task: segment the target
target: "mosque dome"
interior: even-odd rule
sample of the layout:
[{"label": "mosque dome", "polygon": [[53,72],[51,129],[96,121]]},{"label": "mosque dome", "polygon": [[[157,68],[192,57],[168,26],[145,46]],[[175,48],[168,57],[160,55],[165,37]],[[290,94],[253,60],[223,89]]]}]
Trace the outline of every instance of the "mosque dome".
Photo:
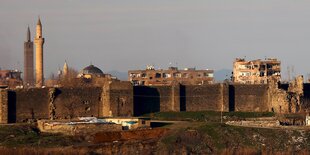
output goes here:
[{"label": "mosque dome", "polygon": [[100,75],[98,76],[103,75],[104,75],[103,71],[101,70],[97,67],[93,65],[90,65],[86,67],[80,72],[83,74],[89,74]]}]

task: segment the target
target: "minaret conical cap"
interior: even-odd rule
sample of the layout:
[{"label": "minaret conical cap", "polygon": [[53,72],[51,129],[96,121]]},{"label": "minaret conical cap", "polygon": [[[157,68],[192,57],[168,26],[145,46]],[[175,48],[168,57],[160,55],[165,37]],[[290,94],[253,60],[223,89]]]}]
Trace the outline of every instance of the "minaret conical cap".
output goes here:
[{"label": "minaret conical cap", "polygon": [[28,25],[27,36],[27,41],[30,41],[31,35],[30,37],[31,33],[30,35],[30,29]]},{"label": "minaret conical cap", "polygon": [[40,16],[38,19],[37,25],[41,25]]}]

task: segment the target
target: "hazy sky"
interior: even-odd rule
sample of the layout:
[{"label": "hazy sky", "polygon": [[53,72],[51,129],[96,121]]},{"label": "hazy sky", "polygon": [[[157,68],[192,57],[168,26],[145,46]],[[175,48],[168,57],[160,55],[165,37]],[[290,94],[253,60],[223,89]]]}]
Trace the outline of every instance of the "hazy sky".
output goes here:
[{"label": "hazy sky", "polygon": [[162,68],[168,67],[170,62],[182,68],[187,67],[195,67],[201,69],[231,69],[234,58],[246,56],[247,59],[255,59],[269,57],[275,57],[280,59],[282,63],[282,75],[287,76],[286,66],[293,66],[296,74],[305,74],[310,73],[310,64],[308,60],[310,56],[310,0],[190,0],[83,0],[1,0],[0,5],[0,68],[5,69],[23,69],[23,43],[26,38],[27,25],[30,26],[33,38],[38,15],[40,15],[43,26],[43,36],[45,37],[44,54],[45,77],[49,76],[51,72],[56,72],[58,67],[62,67],[65,59],[70,66],[80,70],[91,63],[101,68],[104,72],[113,70],[124,71],[131,69],[143,69],[148,64],[153,64],[157,67]]}]

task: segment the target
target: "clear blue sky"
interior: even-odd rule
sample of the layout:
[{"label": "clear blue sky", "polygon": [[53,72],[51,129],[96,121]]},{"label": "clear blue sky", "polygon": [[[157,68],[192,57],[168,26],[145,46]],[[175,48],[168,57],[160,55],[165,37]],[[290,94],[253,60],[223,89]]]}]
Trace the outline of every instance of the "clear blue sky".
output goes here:
[{"label": "clear blue sky", "polygon": [[310,74],[310,65],[308,60],[310,56],[310,0],[304,0],[185,0],[155,0],[151,1],[141,0],[42,0],[1,0],[0,9],[0,68],[5,69],[23,69],[23,43],[26,38],[27,25],[30,26],[33,38],[38,15],[40,15],[43,26],[43,35],[46,39],[44,51],[45,78],[52,72],[56,72],[58,67],[62,67],[65,59],[70,66],[80,70],[91,62],[105,72],[111,70],[126,71],[130,69],[142,69],[148,64],[153,64],[157,67],[164,68],[168,67],[170,62],[181,67],[196,67],[200,69],[231,69],[234,58],[241,57],[252,59],[271,57],[279,58],[282,62],[283,76],[287,75],[286,66],[294,66],[295,74]]}]

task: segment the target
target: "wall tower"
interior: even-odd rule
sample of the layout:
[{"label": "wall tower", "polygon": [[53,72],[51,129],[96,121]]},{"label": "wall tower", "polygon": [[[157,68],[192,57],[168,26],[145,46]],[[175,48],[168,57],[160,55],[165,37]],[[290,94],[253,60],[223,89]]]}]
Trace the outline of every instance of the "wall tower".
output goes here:
[{"label": "wall tower", "polygon": [[34,82],[34,60],[33,47],[33,43],[30,38],[31,38],[31,36],[29,27],[28,25],[27,35],[27,39],[24,43],[24,85],[27,86],[33,86]]},{"label": "wall tower", "polygon": [[39,17],[36,27],[36,35],[34,40],[36,48],[36,87],[42,87],[44,83],[43,60],[43,50],[44,38],[42,36],[42,27],[41,22]]}]

